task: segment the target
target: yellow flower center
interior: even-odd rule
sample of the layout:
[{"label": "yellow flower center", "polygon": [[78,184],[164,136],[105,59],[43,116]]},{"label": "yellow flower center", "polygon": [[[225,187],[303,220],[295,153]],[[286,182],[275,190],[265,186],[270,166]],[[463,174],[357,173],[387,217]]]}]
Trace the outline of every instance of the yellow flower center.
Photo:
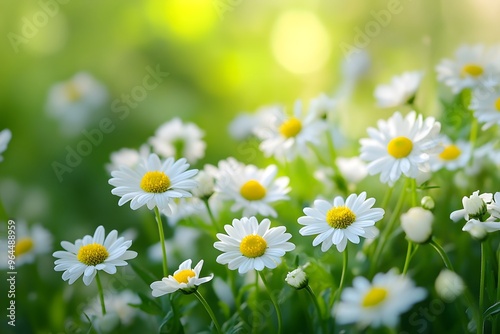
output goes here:
[{"label": "yellow flower center", "polygon": [[500,111],[500,97],[496,99],[495,104],[495,109],[498,111]]},{"label": "yellow flower center", "polygon": [[188,279],[196,276],[194,271],[190,269],[184,269],[173,275],[173,278],[179,283],[188,283]]},{"label": "yellow flower center", "polygon": [[266,189],[259,182],[255,180],[249,180],[241,186],[240,191],[241,196],[247,200],[252,201],[259,200],[265,197],[266,193]]},{"label": "yellow flower center", "polygon": [[373,287],[364,297],[362,302],[362,306],[365,307],[371,307],[376,306],[382,302],[386,299],[388,293],[386,289],[384,288],[377,287]]},{"label": "yellow flower center", "polygon": [[65,84],[65,91],[67,99],[71,102],[75,102],[79,100],[81,97],[81,93],[78,88],[74,83],[70,81]]},{"label": "yellow flower center", "polygon": [[265,252],[267,248],[267,243],[265,239],[259,235],[246,235],[242,240],[240,244],[240,252],[245,256],[250,258],[254,258],[262,256]]},{"label": "yellow flower center", "polygon": [[326,220],[329,225],[333,228],[344,229],[351,225],[356,219],[356,215],[346,206],[337,206],[339,207],[334,207],[329,210],[326,215]]},{"label": "yellow flower center", "polygon": [[26,237],[25,238],[21,238],[16,242],[15,249],[15,256],[19,256],[30,252],[34,245],[32,238]]},{"label": "yellow flower center", "polygon": [[480,76],[483,72],[484,71],[482,66],[475,64],[471,63],[463,66],[462,71],[462,75],[464,76],[468,75],[471,76],[476,77]]},{"label": "yellow flower center", "polygon": [[295,117],[291,117],[280,125],[279,130],[279,131],[283,136],[287,138],[294,137],[300,132],[302,128],[302,124],[300,120]]},{"label": "yellow flower center", "polygon": [[449,161],[454,160],[461,155],[461,150],[455,145],[451,144],[451,145],[446,146],[439,156],[442,160],[446,160]]},{"label": "yellow flower center", "polygon": [[402,136],[393,138],[388,144],[387,149],[387,150],[390,155],[397,159],[403,158],[407,156],[411,153],[413,146],[413,144],[411,140],[406,137]]},{"label": "yellow flower center", "polygon": [[77,255],[78,260],[86,265],[91,266],[95,266],[104,262],[108,258],[109,254],[107,250],[103,245],[97,243],[93,243],[81,247]]},{"label": "yellow flower center", "polygon": [[140,184],[141,189],[147,192],[152,193],[162,193],[167,191],[170,186],[170,180],[168,176],[164,172],[158,171],[148,171],[143,177]]}]

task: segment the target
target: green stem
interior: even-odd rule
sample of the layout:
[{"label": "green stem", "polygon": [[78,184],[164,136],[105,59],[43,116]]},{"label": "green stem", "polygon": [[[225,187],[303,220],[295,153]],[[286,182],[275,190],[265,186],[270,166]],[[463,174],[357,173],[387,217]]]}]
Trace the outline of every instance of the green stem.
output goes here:
[{"label": "green stem", "polygon": [[268,284],[264,274],[260,271],[258,272],[267,290],[271,300],[273,304],[277,314],[278,325],[278,329],[277,333],[280,334],[282,333],[282,316],[277,302]]},{"label": "green stem", "polygon": [[334,306],[332,305],[341,298],[340,297],[343,287],[347,270],[348,264],[348,247],[346,247],[343,253],[343,263],[340,281],[339,286],[335,294],[335,297],[331,300],[330,304],[330,308]]},{"label": "green stem", "polygon": [[319,305],[317,298],[315,294],[309,285],[308,284],[305,288],[312,300],[318,313],[318,318],[320,322],[323,334],[328,334],[326,323],[324,318],[323,313]]},{"label": "green stem", "polygon": [[385,193],[382,203],[381,207],[385,210],[387,209],[387,206],[392,195],[393,189],[394,189],[393,187],[389,187],[387,191]]},{"label": "green stem", "polygon": [[374,275],[374,271],[378,266],[379,259],[382,253],[386,243],[388,237],[392,231],[396,222],[399,218],[401,211],[405,201],[408,183],[411,179],[406,179],[405,183],[404,183],[401,196],[399,198],[393,213],[392,212],[391,218],[383,231],[382,231],[373,257],[371,270],[370,272],[372,277]]},{"label": "green stem", "polygon": [[441,257],[445,265],[449,270],[454,271],[453,266],[446,253],[442,247],[438,244],[434,238],[433,237],[429,243],[438,253]]},{"label": "green stem", "polygon": [[411,191],[412,189],[411,205],[412,207],[416,207],[418,205],[417,202],[417,186],[416,179],[411,179]]},{"label": "green stem", "polygon": [[469,140],[471,147],[471,149],[474,149],[475,143],[477,139],[478,131],[478,122],[476,118],[474,117],[473,117],[471,126],[471,130]]},{"label": "green stem", "polygon": [[479,316],[477,326],[477,333],[482,333],[483,331],[484,324],[483,313],[485,309],[484,306],[484,292],[485,288],[486,266],[486,260],[485,243],[481,241],[481,259],[480,280],[479,303]]},{"label": "green stem", "polygon": [[222,331],[220,326],[217,320],[213,311],[203,296],[197,291],[195,291],[194,294],[199,300],[204,307],[211,318],[219,334],[222,334]]},{"label": "green stem", "polygon": [[215,233],[217,233],[219,229],[218,223],[217,222],[210,207],[208,198],[204,198],[203,200],[211,221],[214,228]]},{"label": "green stem", "polygon": [[163,273],[164,277],[168,277],[168,266],[166,248],[165,243],[165,239],[162,222],[161,216],[158,207],[155,207],[154,209],[156,221],[157,221],[161,247],[162,251],[163,260],[162,261],[163,269]]},{"label": "green stem", "polygon": [[100,301],[102,312],[103,317],[106,313],[106,309],[105,305],[104,296],[103,290],[99,274],[99,271],[97,271],[96,274],[96,279]]},{"label": "green stem", "polygon": [[408,270],[410,261],[412,256],[412,249],[413,245],[412,241],[408,240],[408,244],[406,257],[404,266],[403,270],[402,275],[406,275]]}]

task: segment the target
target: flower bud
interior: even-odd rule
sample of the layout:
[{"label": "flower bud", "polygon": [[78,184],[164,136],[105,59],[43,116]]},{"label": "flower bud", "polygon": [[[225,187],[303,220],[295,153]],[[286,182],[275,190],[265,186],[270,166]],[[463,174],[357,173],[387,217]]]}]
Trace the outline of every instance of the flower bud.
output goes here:
[{"label": "flower bud", "polygon": [[462,202],[465,210],[468,215],[470,219],[477,219],[483,222],[483,217],[487,212],[487,206],[483,198],[479,196],[479,191],[475,191],[470,197],[464,197]]},{"label": "flower bud", "polygon": [[464,283],[462,279],[459,275],[452,271],[447,269],[443,269],[438,276],[435,282],[435,288],[437,293],[444,301],[449,302],[453,301],[462,294],[465,288]]},{"label": "flower bud", "polygon": [[298,268],[288,273],[286,278],[285,279],[285,280],[289,285],[298,290],[301,289],[305,288],[308,284],[308,279],[307,275],[304,270],[300,267],[298,267]]},{"label": "flower bud", "polygon": [[428,196],[424,196],[421,201],[421,204],[424,209],[429,210],[433,210],[435,206],[435,203],[432,197]]},{"label": "flower bud", "polygon": [[408,239],[414,242],[419,243],[423,243],[429,240],[432,234],[432,230],[433,214],[429,211],[421,207],[412,207],[408,212],[401,215],[401,225],[406,234]]}]

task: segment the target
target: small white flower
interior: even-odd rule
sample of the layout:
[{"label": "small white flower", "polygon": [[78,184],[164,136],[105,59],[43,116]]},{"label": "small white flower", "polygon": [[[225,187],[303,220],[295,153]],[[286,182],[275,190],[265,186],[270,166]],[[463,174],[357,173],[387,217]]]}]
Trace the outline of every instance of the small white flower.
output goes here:
[{"label": "small white flower", "polygon": [[9,129],[5,129],[1,131],[0,132],[0,162],[4,160],[3,159],[2,153],[6,150],[9,143],[12,137],[12,134],[10,130]]},{"label": "small white flower", "polygon": [[298,267],[298,268],[288,273],[285,279],[286,282],[291,286],[296,289],[301,289],[305,288],[308,284],[308,279],[307,275],[303,269],[301,268],[303,267]]},{"label": "small white flower", "polygon": [[184,123],[178,118],[174,118],[174,119],[160,126],[156,131],[154,136],[149,141],[153,148],[153,151],[164,158],[173,157],[177,158],[184,157],[191,164],[195,163],[200,159],[204,157],[206,144],[202,139],[204,133],[195,123]]},{"label": "small white flower", "polygon": [[309,112],[314,118],[319,119],[332,119],[332,112],[337,105],[337,100],[326,95],[323,93],[318,96],[312,99],[311,100],[309,106]]},{"label": "small white flower", "polygon": [[260,271],[266,267],[272,269],[276,268],[281,262],[281,258],[288,251],[295,249],[295,245],[287,241],[291,238],[291,234],[285,233],[286,229],[284,226],[270,228],[270,220],[266,218],[259,224],[255,217],[244,217],[239,220],[234,218],[231,225],[225,225],[224,228],[227,234],[217,234],[218,241],[213,244],[215,248],[224,253],[217,257],[216,261],[221,264],[228,264],[228,269],[233,270],[238,269],[239,274],[243,274],[253,269]]},{"label": "small white flower", "polygon": [[470,107],[470,109],[474,111],[474,115],[480,123],[484,123],[482,130],[486,130],[492,126],[500,124],[500,85],[496,84],[498,85],[492,86],[484,86],[474,90],[472,96]]},{"label": "small white flower", "polygon": [[423,73],[419,71],[414,71],[412,72],[405,72],[398,76],[393,77],[390,84],[386,84],[377,86],[374,93],[378,106],[384,108],[401,106],[410,102],[414,98],[419,87],[423,76]]},{"label": "small white flower", "polygon": [[437,293],[444,301],[448,302],[452,302],[463,293],[465,289],[465,285],[462,279],[459,275],[452,271],[447,269],[443,269],[439,274],[435,282],[435,288]]},{"label": "small white flower", "polygon": [[[16,231],[15,238],[15,262],[16,268],[29,263],[33,263],[38,256],[48,253],[52,250],[52,246],[53,238],[49,231],[40,224],[36,224],[30,227],[23,221],[16,221],[15,230]],[[6,239],[2,239],[0,247],[1,254],[0,255],[0,268],[7,268],[8,262],[8,243]]]},{"label": "small white flower", "polygon": [[429,210],[433,210],[435,206],[435,203],[432,197],[428,196],[424,196],[421,200],[421,204],[424,209]]},{"label": "small white flower", "polygon": [[500,219],[500,192],[496,192],[493,196],[493,200],[488,204],[487,205],[488,212],[495,218]]},{"label": "small white flower", "polygon": [[450,215],[450,219],[456,222],[461,219],[464,219],[468,221],[471,219],[476,219],[483,220],[484,216],[487,212],[487,204],[490,204],[493,199],[493,195],[490,193],[484,193],[479,196],[479,190],[474,192],[470,197],[464,196],[462,199],[462,203],[464,208],[459,210],[453,211]]},{"label": "small white flower", "polygon": [[367,176],[368,172],[367,166],[365,162],[361,158],[357,157],[353,157],[349,158],[339,157],[336,161],[340,171],[347,181],[351,183],[356,184],[362,180]]},{"label": "small white flower", "polygon": [[285,114],[283,110],[278,110],[274,113],[273,118],[266,127],[259,128],[255,130],[256,135],[262,140],[259,147],[263,152],[266,157],[273,156],[279,160],[294,160],[297,155],[307,156],[310,152],[308,145],[319,145],[321,136],[319,135],[327,130],[327,125],[325,121],[318,119],[314,113],[303,114],[301,101],[296,101],[293,116],[289,117]]},{"label": "small white flower", "polygon": [[431,212],[421,207],[413,207],[405,213],[401,215],[401,225],[408,238],[412,241],[418,243],[423,243],[429,240],[432,234],[432,225],[434,217]]},{"label": "small white flower", "polygon": [[114,229],[105,238],[105,231],[103,226],[99,226],[96,230],[93,236],[87,235],[82,239],[76,240],[74,244],[62,240],[61,245],[66,251],[57,251],[53,253],[54,257],[58,258],[55,262],[55,271],[63,271],[62,279],[72,285],[83,273],[83,281],[85,285],[90,285],[98,270],[102,270],[109,274],[113,274],[117,271],[116,267],[128,265],[126,261],[135,258],[138,254],[134,251],[127,250],[132,245],[132,240],[125,241],[123,237],[118,238],[118,232]]},{"label": "small white flower", "polygon": [[189,259],[184,261],[174,273],[174,275],[169,275],[168,277],[164,277],[161,281],[155,281],[150,285],[153,297],[158,297],[163,295],[172,293],[179,290],[186,294],[192,293],[197,290],[198,286],[213,279],[213,273],[206,277],[199,277],[204,261],[200,260],[194,268],[190,268],[193,260]]},{"label": "small white flower", "polygon": [[260,108],[254,113],[240,113],[233,119],[229,125],[229,132],[232,138],[238,140],[242,140],[252,136],[256,130],[263,127],[267,127],[270,121],[274,119],[276,113],[279,113],[281,109],[281,106],[276,105],[274,106],[265,106]]},{"label": "small white flower", "polygon": [[48,113],[54,117],[60,120],[63,132],[70,135],[74,135],[87,126],[93,118],[92,114],[104,105],[107,100],[108,94],[106,88],[92,77],[89,73],[81,72],[76,74],[70,79],[64,82],[58,83],[51,87],[46,107]]},{"label": "small white flower", "polygon": [[208,198],[214,193],[215,189],[215,176],[207,166],[202,170],[201,169],[194,178],[198,185],[194,188],[192,192],[195,197],[202,199]]},{"label": "small white flower", "polygon": [[452,171],[460,168],[464,168],[470,160],[472,154],[472,150],[470,142],[462,140],[459,140],[454,143],[447,137],[442,134],[438,139],[439,145],[442,149],[441,153],[437,155],[432,155],[430,158],[431,171],[437,171],[443,168]]},{"label": "small white flower", "polygon": [[139,165],[142,160],[147,159],[150,154],[150,148],[146,145],[142,145],[138,150],[127,148],[123,148],[117,151],[111,153],[110,157],[111,163],[107,164],[106,167],[107,171],[110,173],[115,170],[119,170],[121,166],[124,166],[133,169]]},{"label": "small white flower", "polygon": [[[129,304],[140,304],[141,301],[138,295],[129,290],[125,290],[118,292],[107,292],[104,296],[107,313],[114,313],[119,319],[120,323],[126,326],[132,323],[135,316],[138,312],[138,308],[130,306]],[[84,309],[84,314],[90,317],[102,318],[102,312],[99,298],[94,298],[90,304]]]},{"label": "small white flower", "polygon": [[113,194],[121,197],[118,203],[120,206],[130,201],[130,206],[133,211],[145,205],[151,210],[156,207],[168,215],[172,214],[175,209],[175,204],[172,199],[184,197],[192,197],[191,190],[196,187],[196,183],[192,178],[197,174],[198,170],[188,170],[189,166],[184,158],[175,161],[174,158],[169,158],[162,162],[156,154],[150,154],[147,160],[146,160],[134,169],[129,168],[125,166],[121,167],[119,171],[113,171],[109,183],[115,187],[111,192]]},{"label": "small white flower", "polygon": [[492,53],[485,49],[484,45],[477,45],[472,46],[463,45],[457,49],[455,56],[456,60],[444,59],[435,67],[438,75],[438,80],[444,82],[445,85],[449,86],[454,94],[459,94],[464,88],[477,88],[482,84],[484,85],[497,70],[494,63],[496,60]]},{"label": "small white flower", "polygon": [[231,212],[243,211],[243,216],[249,216],[259,214],[265,216],[277,217],[277,212],[270,205],[279,201],[288,199],[287,193],[291,190],[288,186],[289,182],[289,178],[285,176],[276,178],[278,170],[275,165],[271,165],[264,169],[259,169],[253,165],[240,165],[235,168],[227,168],[219,171],[217,178],[215,189],[219,200],[228,201],[235,201],[231,208]]},{"label": "small white flower", "polygon": [[380,174],[380,182],[387,183],[393,184],[400,178],[402,174],[410,178],[417,178],[418,173],[426,170],[430,155],[434,153],[439,153],[440,149],[436,138],[440,130],[440,123],[435,121],[434,117],[429,117],[424,120],[422,115],[417,115],[413,110],[405,118],[397,111],[388,121],[382,120],[378,120],[378,129],[372,128],[368,128],[369,139],[361,139],[361,159],[369,162],[368,167],[368,173],[371,175]]},{"label": "small white flower", "polygon": [[380,273],[376,274],[371,283],[365,278],[360,276],[353,278],[353,287],[345,288],[341,295],[341,300],[334,308],[332,312],[336,319],[337,323],[344,324],[356,323],[363,328],[367,326],[378,327],[384,325],[392,328],[396,327],[399,321],[399,316],[409,310],[416,303],[424,299],[426,295],[425,289],[415,286],[412,280],[406,276],[402,275],[397,275],[393,269],[386,274]]},{"label": "small white flower", "polygon": [[321,251],[326,252],[332,245],[336,245],[338,251],[341,252],[345,250],[348,240],[356,244],[360,242],[360,236],[367,238],[375,238],[378,234],[378,229],[374,226],[375,222],[381,220],[384,214],[384,210],[379,208],[371,208],[376,203],[374,198],[366,199],[366,191],[359,195],[355,194],[349,195],[345,201],[341,196],[334,197],[333,203],[320,199],[315,200],[313,208],[307,207],[302,211],[307,215],[298,218],[298,223],[305,226],[300,229],[299,233],[304,236],[319,234],[313,241],[313,246],[318,246],[321,242]]},{"label": "small white flower", "polygon": [[[480,237],[484,235],[484,232],[488,233],[495,232],[500,230],[500,221],[496,221],[495,217],[491,217],[483,221],[475,219],[469,219],[462,229],[462,230],[471,233],[475,237]],[[483,239],[482,237],[477,239]]]}]

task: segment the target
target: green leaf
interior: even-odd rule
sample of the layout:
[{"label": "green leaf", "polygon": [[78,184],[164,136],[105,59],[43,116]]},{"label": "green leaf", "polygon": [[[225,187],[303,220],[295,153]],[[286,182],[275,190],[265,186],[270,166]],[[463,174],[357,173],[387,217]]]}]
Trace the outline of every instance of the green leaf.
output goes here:
[{"label": "green leaf", "polygon": [[162,308],[159,303],[158,303],[154,300],[151,299],[143,293],[139,292],[138,294],[140,299],[141,299],[141,303],[139,304],[127,304],[133,307],[137,308],[149,314],[155,315],[159,315],[164,313],[163,309]]},{"label": "green leaf", "polygon": [[484,317],[485,320],[488,317],[495,315],[500,312],[500,301],[498,302],[497,302],[484,311],[483,317]]},{"label": "green leaf", "polygon": [[131,262],[128,264],[130,264],[132,268],[137,274],[141,279],[141,280],[149,286],[151,283],[159,279],[152,274],[152,273],[146,270],[137,264]]},{"label": "green leaf", "polygon": [[184,329],[181,323],[176,318],[173,313],[175,312],[169,311],[160,324],[158,331],[160,333],[178,333],[180,334],[184,333]]}]

